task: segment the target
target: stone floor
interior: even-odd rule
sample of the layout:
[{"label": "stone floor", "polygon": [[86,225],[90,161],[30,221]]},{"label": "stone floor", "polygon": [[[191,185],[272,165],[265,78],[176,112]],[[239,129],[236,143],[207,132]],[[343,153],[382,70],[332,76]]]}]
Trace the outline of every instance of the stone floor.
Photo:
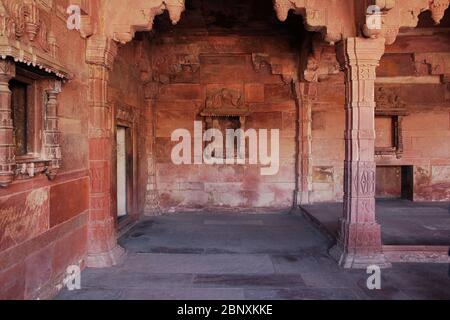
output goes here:
[{"label": "stone floor", "polygon": [[[376,204],[376,213],[377,221],[382,225],[382,240],[384,245],[436,245],[443,246],[450,245],[450,202],[414,202],[406,200],[378,200]],[[306,213],[313,217],[329,234],[335,237],[338,231],[338,220],[342,215],[342,203],[319,203],[317,204],[302,206]]]},{"label": "stone floor", "polygon": [[123,264],[107,269],[86,269],[82,274],[82,290],[70,291],[64,290],[55,298],[60,299],[255,299],[450,299],[450,270],[447,264],[394,264],[392,269],[382,270],[382,290],[367,290],[366,285],[367,275],[364,270],[342,270],[327,256],[328,241],[302,216],[282,214],[207,214],[184,213],[144,219],[120,239],[120,244],[127,249],[128,255]]}]

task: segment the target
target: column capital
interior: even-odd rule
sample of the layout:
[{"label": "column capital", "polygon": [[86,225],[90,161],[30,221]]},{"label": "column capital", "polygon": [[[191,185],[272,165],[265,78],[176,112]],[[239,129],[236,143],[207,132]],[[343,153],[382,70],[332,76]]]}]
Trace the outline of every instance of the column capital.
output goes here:
[{"label": "column capital", "polygon": [[0,59],[0,80],[3,82],[8,81],[15,76],[16,70],[14,61],[10,59]]},{"label": "column capital", "polygon": [[344,40],[337,44],[336,51],[338,60],[342,68],[347,68],[350,66],[360,66],[364,65],[376,67],[385,51],[385,38],[370,39],[359,37],[352,37]]},{"label": "column capital", "polygon": [[101,66],[111,70],[118,50],[116,42],[109,38],[101,35],[97,35],[89,38],[87,42],[86,55],[86,63]]}]

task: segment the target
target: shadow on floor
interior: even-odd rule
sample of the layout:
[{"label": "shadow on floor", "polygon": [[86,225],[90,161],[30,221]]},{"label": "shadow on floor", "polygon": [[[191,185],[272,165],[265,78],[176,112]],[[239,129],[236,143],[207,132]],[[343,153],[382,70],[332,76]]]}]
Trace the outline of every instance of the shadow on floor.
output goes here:
[{"label": "shadow on floor", "polygon": [[[383,245],[450,245],[450,202],[414,202],[406,200],[377,200],[376,207],[376,216],[377,220],[381,225]],[[306,205],[302,206],[302,209],[324,227],[327,232],[335,238],[339,229],[338,220],[342,215],[342,203],[317,203],[319,204]]]},{"label": "shadow on floor", "polygon": [[208,300],[225,299],[386,299],[450,299],[450,281],[447,264],[394,264],[393,269],[382,270],[382,290],[371,291],[366,288],[367,275],[365,270],[342,270],[327,254],[329,243],[304,217],[286,214],[206,214],[180,213],[144,219],[120,239],[120,244],[127,249],[128,255],[124,262],[120,265],[105,269],[86,269],[82,274],[82,289],[74,291],[63,290],[56,299],[204,299]]}]

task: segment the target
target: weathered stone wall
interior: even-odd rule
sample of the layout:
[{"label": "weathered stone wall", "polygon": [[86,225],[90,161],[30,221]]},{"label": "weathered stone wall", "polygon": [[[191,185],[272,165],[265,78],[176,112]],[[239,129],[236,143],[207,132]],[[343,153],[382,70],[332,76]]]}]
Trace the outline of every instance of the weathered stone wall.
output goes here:
[{"label": "weathered stone wall", "polygon": [[[275,58],[281,59],[287,65],[297,63],[298,55],[290,45],[288,39],[283,37],[243,36],[219,36],[163,37],[155,40],[153,51],[153,67],[166,77],[162,79],[155,109],[156,137],[156,180],[161,208],[224,206],[231,207],[288,207],[292,205],[295,182],[295,158],[296,152],[295,135],[296,107],[290,82],[284,83],[281,76],[273,74],[273,69],[280,66],[269,66],[269,60]],[[251,113],[246,119],[245,128],[262,129],[280,129],[280,171],[274,176],[264,176],[260,174],[260,165],[174,165],[171,160],[171,149],[178,143],[170,141],[173,130],[180,128],[188,129],[193,136],[194,120],[204,121],[199,115],[205,104],[206,98],[216,91],[223,88],[239,91],[244,103],[249,105]],[[261,65],[252,62],[252,54],[266,54],[270,59]],[[188,57],[195,62],[185,66],[177,66],[180,57]]]},{"label": "weathered stone wall", "polygon": [[[449,110],[450,100],[448,77],[450,58],[449,33],[441,33],[422,35],[418,31],[409,35],[401,35],[393,45],[388,46],[377,70],[376,89],[384,88],[388,93],[388,97],[384,97],[404,104],[408,115],[402,118],[403,153],[401,157],[380,155],[376,157],[377,166],[390,167],[397,170],[385,169],[390,172],[381,174],[379,178],[384,187],[392,187],[392,190],[384,190],[386,196],[397,194],[400,181],[389,174],[399,174],[398,167],[403,166],[413,166],[413,199],[417,201],[450,200],[450,114]],[[317,89],[312,100],[312,202],[341,201],[343,194],[344,127],[345,121],[343,108],[345,101],[345,90],[342,73],[328,77],[315,85]]]},{"label": "weathered stone wall", "polygon": [[73,79],[63,85],[63,89],[58,97],[59,107],[58,111],[61,136],[62,165],[54,181],[49,181],[44,174],[24,180],[16,180],[6,188],[0,189],[0,299],[15,299],[45,297],[52,295],[57,289],[57,285],[61,283],[67,266],[73,264],[81,265],[86,253],[87,230],[86,230],[89,184],[87,160],[88,152],[87,136],[88,132],[88,113],[87,98],[88,94],[87,71],[85,64],[85,42],[76,31],[67,31],[64,11],[57,13],[56,6],[66,5],[65,1],[53,1],[53,6],[47,25],[54,34],[59,47],[58,58],[73,75]]},{"label": "weathered stone wall", "polygon": [[414,200],[420,201],[441,200],[450,200],[450,88],[445,74],[449,73],[450,57],[450,35],[446,33],[427,36],[400,36],[394,45],[388,47],[377,73],[378,79],[377,87],[389,88],[404,103],[409,114],[403,121],[403,133],[404,153],[402,159],[379,157],[377,164],[390,165],[414,165]]}]

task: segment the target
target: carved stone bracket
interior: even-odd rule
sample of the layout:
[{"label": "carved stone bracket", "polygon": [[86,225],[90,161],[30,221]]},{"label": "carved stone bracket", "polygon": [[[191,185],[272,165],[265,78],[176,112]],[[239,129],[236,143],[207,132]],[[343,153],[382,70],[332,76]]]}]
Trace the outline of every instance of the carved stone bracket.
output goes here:
[{"label": "carved stone bracket", "polygon": [[252,61],[255,72],[260,72],[264,66],[268,66],[270,68],[270,72],[274,75],[280,75],[284,83],[289,84],[293,81],[297,80],[297,57],[287,56],[279,55],[281,56],[272,56],[268,54],[264,53],[252,53]]},{"label": "carved stone bracket", "polygon": [[[318,82],[326,80],[329,76],[339,74],[340,70],[340,66],[336,58],[336,54],[333,47],[324,46],[323,43],[315,43],[314,45],[313,52],[308,55],[306,64],[304,72],[303,71],[304,80],[308,82]],[[334,50],[330,50],[331,47]]]},{"label": "carved stone bracket", "polygon": [[[419,20],[419,15],[423,12],[429,10],[431,11],[431,15],[435,23],[438,25],[444,16],[445,11],[449,6],[450,0],[384,0],[380,1],[366,0],[364,10],[367,10],[367,5],[374,4],[379,6],[381,10],[382,28],[380,32],[376,34],[386,39],[386,44],[389,45],[394,43],[401,27],[408,27],[415,28]],[[371,31],[366,26],[363,30],[363,34],[367,37],[374,37]],[[366,15],[366,12],[360,14]]]},{"label": "carved stone bracket", "polygon": [[122,11],[117,12],[117,8],[123,5],[123,0],[108,0],[103,3],[103,14],[108,16],[108,23],[106,27],[105,34],[109,37],[120,43],[125,44],[133,39],[135,32],[140,31],[148,31],[152,30],[155,16],[162,14],[166,9],[168,12],[171,20],[173,24],[178,23],[185,8],[184,0],[134,0],[127,3],[127,13],[123,15]]},{"label": "carved stone bracket", "polygon": [[296,14],[303,16],[305,23],[306,30],[312,31],[321,32],[325,40],[333,44],[355,33],[354,27],[352,22],[354,18],[349,19],[348,14],[351,10],[352,2],[319,0],[274,0],[274,8],[277,14],[279,20],[284,21],[287,19],[289,11],[293,11]]}]

